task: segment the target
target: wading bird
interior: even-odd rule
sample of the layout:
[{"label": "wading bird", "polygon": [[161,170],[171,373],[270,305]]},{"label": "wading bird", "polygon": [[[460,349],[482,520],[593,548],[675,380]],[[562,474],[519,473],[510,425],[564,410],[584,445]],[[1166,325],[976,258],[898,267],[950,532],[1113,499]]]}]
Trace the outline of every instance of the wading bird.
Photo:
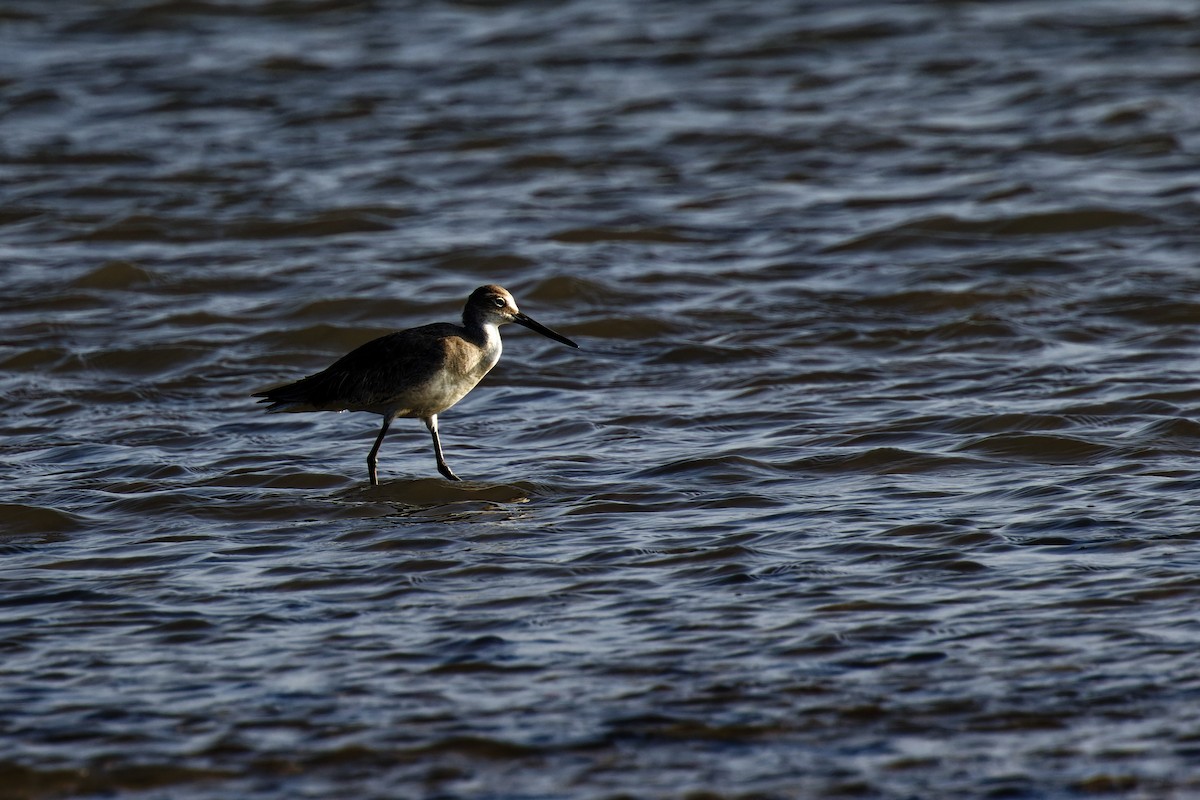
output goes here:
[{"label": "wading bird", "polygon": [[448,480],[459,480],[444,459],[438,431],[438,415],[457,403],[498,363],[503,349],[498,327],[511,321],[571,347],[579,347],[574,341],[542,325],[519,311],[511,294],[499,285],[484,285],[475,290],[466,301],[461,324],[436,323],[388,334],[358,347],[321,372],[284,386],[253,394],[272,412],[355,411],[380,414],[384,421],[367,459],[371,485],[378,485],[377,454],[392,421],[397,418],[419,418],[424,422],[432,437],[438,471]]}]

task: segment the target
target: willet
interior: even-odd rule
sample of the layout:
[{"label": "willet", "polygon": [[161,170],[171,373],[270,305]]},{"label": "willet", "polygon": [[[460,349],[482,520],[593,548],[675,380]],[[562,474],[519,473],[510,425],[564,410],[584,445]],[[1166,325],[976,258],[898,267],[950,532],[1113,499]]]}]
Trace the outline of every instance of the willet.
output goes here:
[{"label": "willet", "polygon": [[579,347],[574,341],[542,325],[519,311],[511,294],[499,285],[482,285],[467,299],[462,316],[463,324],[437,323],[400,331],[373,340],[348,353],[325,370],[288,385],[253,394],[273,412],[363,411],[382,415],[382,426],[367,459],[371,485],[378,485],[377,454],[392,421],[398,417],[422,419],[431,434],[438,471],[447,479],[459,481],[444,459],[438,431],[438,415],[460,401],[497,364],[503,349],[498,327],[511,321],[572,347]]}]

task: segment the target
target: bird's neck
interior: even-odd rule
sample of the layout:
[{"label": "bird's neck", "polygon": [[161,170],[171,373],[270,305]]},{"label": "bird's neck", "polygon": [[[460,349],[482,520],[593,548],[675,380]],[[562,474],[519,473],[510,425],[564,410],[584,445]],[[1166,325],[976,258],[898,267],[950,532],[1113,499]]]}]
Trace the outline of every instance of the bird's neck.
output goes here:
[{"label": "bird's neck", "polygon": [[502,352],[502,342],[498,326],[494,322],[475,319],[464,319],[464,326],[468,338],[482,349],[481,365],[484,372],[490,370],[498,361]]}]

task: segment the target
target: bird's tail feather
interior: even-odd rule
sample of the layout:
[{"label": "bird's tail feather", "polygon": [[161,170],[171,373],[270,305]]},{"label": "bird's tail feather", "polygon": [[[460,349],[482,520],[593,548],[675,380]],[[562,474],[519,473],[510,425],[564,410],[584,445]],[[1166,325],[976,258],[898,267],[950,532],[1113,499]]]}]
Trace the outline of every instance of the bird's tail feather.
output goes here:
[{"label": "bird's tail feather", "polygon": [[305,387],[301,386],[303,380],[294,383],[255,393],[251,396],[261,398],[258,402],[262,404],[267,404],[266,412],[275,413],[290,411],[298,411],[315,410],[306,397]]}]

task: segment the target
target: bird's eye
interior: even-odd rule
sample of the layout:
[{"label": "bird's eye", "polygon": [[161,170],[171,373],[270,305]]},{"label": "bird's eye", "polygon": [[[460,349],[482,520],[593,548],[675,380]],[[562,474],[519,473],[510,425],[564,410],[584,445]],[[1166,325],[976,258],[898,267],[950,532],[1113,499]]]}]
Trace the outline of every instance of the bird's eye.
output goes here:
[{"label": "bird's eye", "polygon": [[506,304],[505,299],[500,297],[495,297],[493,300],[494,305],[498,308],[503,308]]}]

